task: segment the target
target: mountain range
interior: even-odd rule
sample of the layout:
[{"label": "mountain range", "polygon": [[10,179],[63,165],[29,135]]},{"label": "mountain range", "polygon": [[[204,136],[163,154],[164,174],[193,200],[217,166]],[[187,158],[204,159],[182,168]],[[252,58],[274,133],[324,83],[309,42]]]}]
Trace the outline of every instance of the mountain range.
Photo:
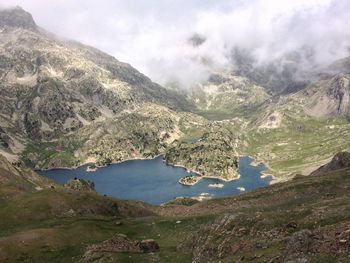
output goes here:
[{"label": "mountain range", "polygon": [[[9,262],[278,262],[348,262],[350,249],[349,179],[350,121],[350,57],[341,58],[325,68],[313,67],[312,49],[306,48],[287,54],[279,60],[257,65],[249,51],[235,48],[230,55],[234,67],[219,71],[213,71],[206,80],[186,90],[160,86],[128,64],[92,47],[56,36],[39,27],[31,15],[20,7],[0,10],[0,201],[0,261]],[[257,163],[265,163],[274,179],[274,185],[234,197],[199,202],[189,198],[178,198],[161,206],[154,206],[140,202],[117,200],[96,194],[91,183],[76,179],[62,186],[37,175],[32,169],[75,168],[84,164],[103,166],[131,159],[152,158],[162,154],[167,164],[180,165],[203,176],[229,181],[238,178],[238,157],[244,155],[253,156]],[[206,40],[196,33],[189,41],[195,48]]]}]

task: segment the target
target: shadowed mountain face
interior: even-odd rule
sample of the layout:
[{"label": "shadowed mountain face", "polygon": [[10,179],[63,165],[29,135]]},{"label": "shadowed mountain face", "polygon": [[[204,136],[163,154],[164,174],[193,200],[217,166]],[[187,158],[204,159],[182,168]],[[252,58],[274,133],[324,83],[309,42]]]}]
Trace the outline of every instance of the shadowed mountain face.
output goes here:
[{"label": "shadowed mountain face", "polygon": [[349,168],[350,166],[350,153],[348,152],[339,152],[334,156],[330,162],[322,166],[310,174],[311,175],[316,176],[328,173],[334,171],[342,169]]},{"label": "shadowed mountain face", "polygon": [[311,70],[317,65],[313,65],[313,54],[312,49],[306,48],[296,51],[287,53],[279,59],[276,59],[269,62],[259,63],[248,50],[237,48],[233,48],[231,59],[235,69],[236,74],[241,75],[250,79],[259,85],[265,87],[270,93],[285,94],[296,92],[304,88],[314,80],[319,78],[316,73]]},{"label": "shadowed mountain face", "polygon": [[21,8],[17,7],[13,9],[0,9],[0,26],[2,27],[6,26],[13,27],[21,28],[31,30],[36,30],[38,29],[36,24],[35,23],[31,14],[25,11]]}]

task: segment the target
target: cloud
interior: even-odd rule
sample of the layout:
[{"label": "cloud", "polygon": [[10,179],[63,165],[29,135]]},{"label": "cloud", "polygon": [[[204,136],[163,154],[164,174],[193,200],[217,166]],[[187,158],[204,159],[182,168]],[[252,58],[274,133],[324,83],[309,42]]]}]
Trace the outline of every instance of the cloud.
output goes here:
[{"label": "cloud", "polygon": [[[129,63],[156,81],[162,84],[173,81],[179,82],[184,88],[206,78],[211,71],[227,69],[232,66],[229,56],[234,46],[250,50],[259,63],[277,59],[287,52],[307,46],[314,49],[314,63],[320,66],[325,65],[348,54],[350,35],[350,21],[348,17],[350,10],[350,2],[346,0],[299,0],[289,1],[267,0],[229,0],[225,1],[209,0],[128,0],[102,0],[98,1],[88,0],[73,1],[67,0],[54,1],[42,0],[0,0],[0,6],[19,5],[31,13],[39,25],[56,34],[94,46],[113,55],[118,59]],[[195,34],[205,37],[205,41],[199,45],[192,45],[188,40]]]}]

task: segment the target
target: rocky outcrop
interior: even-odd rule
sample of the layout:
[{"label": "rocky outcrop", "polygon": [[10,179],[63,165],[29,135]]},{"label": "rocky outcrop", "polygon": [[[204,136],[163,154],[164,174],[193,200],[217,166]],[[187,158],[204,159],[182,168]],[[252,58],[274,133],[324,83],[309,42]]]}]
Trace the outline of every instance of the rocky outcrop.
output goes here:
[{"label": "rocky outcrop", "polygon": [[315,176],[317,176],[341,169],[348,168],[350,168],[350,153],[348,152],[340,152],[336,154],[330,162],[322,166],[310,174],[310,175]]},{"label": "rocky outcrop", "polygon": [[4,130],[0,127],[0,148],[1,146],[6,149],[7,149],[13,144],[13,140],[10,138],[8,134],[6,134]]},{"label": "rocky outcrop", "polygon": [[79,179],[75,178],[68,181],[68,182],[64,184],[64,187],[70,189],[77,191],[82,191],[95,192],[95,186],[93,182],[84,180],[85,179]]},{"label": "rocky outcrop", "polygon": [[93,245],[88,247],[80,262],[93,262],[98,259],[103,258],[104,254],[109,253],[148,253],[159,252],[160,249],[158,243],[152,239],[139,241],[132,241],[124,235],[120,234],[116,234],[115,236],[110,239],[105,241],[100,244]]}]

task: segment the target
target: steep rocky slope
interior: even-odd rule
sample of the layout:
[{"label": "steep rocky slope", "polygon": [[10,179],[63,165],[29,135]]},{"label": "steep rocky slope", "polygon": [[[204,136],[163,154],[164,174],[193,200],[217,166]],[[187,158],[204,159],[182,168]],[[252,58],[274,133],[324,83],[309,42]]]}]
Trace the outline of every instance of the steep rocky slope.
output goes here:
[{"label": "steep rocky slope", "polygon": [[[20,8],[10,10],[1,10],[0,15],[0,27],[1,31],[0,54],[2,62],[0,74],[1,80],[1,100],[2,130],[13,131],[24,137],[35,140],[56,138],[61,135],[76,130],[90,122],[100,119],[104,119],[126,110],[131,110],[145,102],[168,106],[173,109],[185,109],[180,96],[159,86],[127,64],[120,62],[114,58],[95,49],[77,43],[59,40],[36,26],[30,15]],[[11,140],[3,138],[3,144],[8,143],[11,149]]]},{"label": "steep rocky slope", "polygon": [[350,111],[350,76],[347,74],[338,74],[334,76],[334,77],[319,81],[312,85],[302,92],[304,96],[308,98],[305,108],[306,113],[312,116],[317,117],[327,117],[342,116],[349,117]]},{"label": "steep rocky slope", "polygon": [[185,135],[190,129],[200,128],[208,122],[203,118],[189,113],[173,111],[165,107],[153,104],[144,104],[143,106],[130,112],[124,112],[114,117],[98,123],[92,123],[81,128],[77,131],[63,136],[57,140],[38,143],[34,142],[30,142],[22,154],[22,160],[29,166],[39,168],[66,167],[75,167],[85,162],[93,162],[102,166],[107,164],[119,162],[127,159],[144,158],[151,158],[164,152],[166,147],[173,141]]},{"label": "steep rocky slope", "polygon": [[[328,162],[336,152],[350,150],[349,109],[349,76],[344,68],[338,68],[336,72],[325,74],[302,90],[286,95],[277,95],[273,96],[262,104],[246,118],[246,127],[243,132],[240,150],[245,153],[268,163],[271,173],[283,180],[290,178],[298,174],[309,174],[318,167]],[[344,63],[341,59],[340,64]]]}]

